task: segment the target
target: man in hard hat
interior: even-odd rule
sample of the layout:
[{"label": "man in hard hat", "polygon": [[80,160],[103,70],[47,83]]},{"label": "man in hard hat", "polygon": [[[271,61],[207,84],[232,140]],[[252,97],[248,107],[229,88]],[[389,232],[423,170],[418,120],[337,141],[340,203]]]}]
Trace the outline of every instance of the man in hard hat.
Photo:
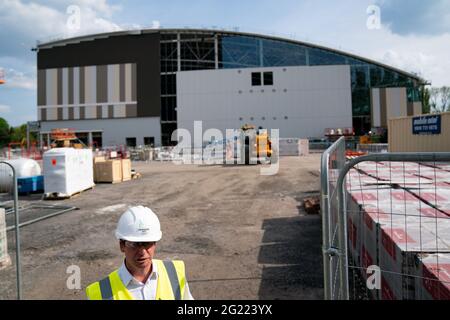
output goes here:
[{"label": "man in hard hat", "polygon": [[156,244],[162,237],[159,219],[151,209],[141,206],[136,206],[129,209],[123,213],[119,220],[115,234],[120,243],[120,250],[124,253],[125,258],[120,268],[114,271],[107,277],[86,287],[87,297],[92,300],[174,300],[193,300],[186,279],[184,262],[175,260],[171,261],[165,261],[154,259]]}]

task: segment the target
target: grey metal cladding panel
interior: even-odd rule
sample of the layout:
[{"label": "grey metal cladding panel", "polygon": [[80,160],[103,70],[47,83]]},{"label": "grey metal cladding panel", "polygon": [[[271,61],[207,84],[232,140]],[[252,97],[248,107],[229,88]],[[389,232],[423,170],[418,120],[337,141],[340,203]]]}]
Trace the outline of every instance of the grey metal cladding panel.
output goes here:
[{"label": "grey metal cladding panel", "polygon": [[62,107],[58,107],[57,110],[57,120],[63,120],[63,109]]},{"label": "grey metal cladding panel", "polygon": [[84,104],[85,102],[85,69],[84,67],[80,67],[79,70],[79,91],[80,95],[79,100],[80,104]]},{"label": "grey metal cladding panel", "polygon": [[126,107],[126,117],[137,117],[137,105],[135,104],[127,104]]},{"label": "grey metal cladding panel", "polygon": [[81,119],[85,119],[85,107],[83,106],[81,106],[79,110],[80,118]]},{"label": "grey metal cladding panel", "polygon": [[37,91],[38,97],[38,104],[39,106],[46,105],[46,70],[44,69],[39,69],[38,72],[37,76],[38,88],[38,93]]},{"label": "grey metal cladding panel", "polygon": [[41,111],[41,121],[46,121],[47,119],[47,114],[46,110],[47,112],[46,108],[42,108],[40,109]]},{"label": "grey metal cladding panel", "polygon": [[107,102],[107,91],[108,87],[107,76],[107,65],[99,65],[101,66],[97,66],[96,70],[97,70],[97,98],[96,96],[97,100],[98,103],[102,103]]},{"label": "grey metal cladding panel", "polygon": [[102,109],[103,109],[102,105],[99,105],[95,108],[97,108],[97,119],[101,119],[102,117]]},{"label": "grey metal cladding panel", "polygon": [[74,107],[69,107],[68,110],[68,118],[69,120],[73,120],[74,118]]},{"label": "grey metal cladding panel", "polygon": [[74,104],[74,83],[73,78],[74,80],[74,75],[73,68],[68,68],[68,104]]},{"label": "grey metal cladding panel", "polygon": [[108,105],[108,118],[114,118],[114,105]]},{"label": "grey metal cladding panel", "polygon": [[57,81],[56,85],[57,89],[57,105],[62,105],[63,103],[63,83],[62,74],[63,72],[62,68],[58,68],[57,71]]},{"label": "grey metal cladding panel", "polygon": [[125,64],[120,64],[119,69],[119,78],[120,88],[119,101],[121,102],[125,102]]}]

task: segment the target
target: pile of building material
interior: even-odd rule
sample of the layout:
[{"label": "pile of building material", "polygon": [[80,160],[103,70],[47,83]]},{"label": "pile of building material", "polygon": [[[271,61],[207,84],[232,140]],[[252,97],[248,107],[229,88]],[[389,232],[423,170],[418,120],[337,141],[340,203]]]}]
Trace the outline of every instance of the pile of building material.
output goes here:
[{"label": "pile of building material", "polygon": [[173,147],[161,147],[157,148],[154,148],[154,156],[153,154],[154,160],[161,161],[171,161],[175,159],[175,154],[171,151],[173,151]]},{"label": "pile of building material", "polygon": [[61,148],[54,148],[44,153],[43,158],[44,184],[44,197],[47,199],[53,199],[66,198],[91,188],[95,185],[93,179],[93,164],[92,151],[88,149]]},{"label": "pile of building material", "polygon": [[108,160],[103,157],[94,157],[94,178],[96,183],[119,183],[125,181],[131,180],[132,177],[131,172],[131,159],[110,159]]},{"label": "pile of building material", "polygon": [[155,154],[155,150],[154,148],[146,147],[142,147],[138,148],[130,149],[130,159],[134,161],[150,161],[154,160]]},{"label": "pile of building material", "polygon": [[[437,166],[412,163],[367,162],[359,164],[357,168],[350,171],[347,177],[347,199],[349,251],[354,263],[365,270],[368,266],[377,265],[382,270],[381,283],[381,290],[370,290],[374,298],[385,299],[450,299],[449,267],[450,245],[450,171],[448,165]],[[361,275],[366,276],[364,270]]]},{"label": "pile of building material", "polygon": [[320,198],[319,196],[316,196],[312,197],[308,197],[304,199],[303,200],[304,210],[305,208],[306,213],[311,214],[319,214],[320,212]]},{"label": "pile of building material", "polygon": [[309,140],[307,139],[291,138],[281,138],[279,139],[279,143],[278,150],[279,156],[304,156],[309,154]]}]

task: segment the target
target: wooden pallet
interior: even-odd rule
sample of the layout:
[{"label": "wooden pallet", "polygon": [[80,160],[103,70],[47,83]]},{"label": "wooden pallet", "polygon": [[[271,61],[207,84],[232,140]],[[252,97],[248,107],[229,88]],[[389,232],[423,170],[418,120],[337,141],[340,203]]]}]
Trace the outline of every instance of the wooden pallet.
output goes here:
[{"label": "wooden pallet", "polygon": [[96,184],[115,184],[123,182],[123,180],[116,180],[112,181],[95,181]]},{"label": "wooden pallet", "polygon": [[88,188],[74,193],[70,195],[63,195],[60,193],[55,193],[57,192],[51,193],[44,193],[44,195],[43,199],[46,200],[61,200],[70,199],[78,196],[82,193],[89,190],[94,189],[95,185],[93,186]]}]

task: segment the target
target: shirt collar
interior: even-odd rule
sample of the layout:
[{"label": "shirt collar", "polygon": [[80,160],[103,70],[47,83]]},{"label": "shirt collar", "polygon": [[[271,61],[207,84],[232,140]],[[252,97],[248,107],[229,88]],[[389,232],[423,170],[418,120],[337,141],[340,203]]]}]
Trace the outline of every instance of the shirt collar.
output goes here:
[{"label": "shirt collar", "polygon": [[[122,263],[122,264],[118,270],[119,275],[122,281],[125,286],[128,286],[130,282],[134,281],[136,283],[140,283],[139,281],[134,278],[128,270],[125,264],[125,258]],[[157,265],[156,263],[152,262],[152,272],[147,281],[148,281],[158,274]]]}]

